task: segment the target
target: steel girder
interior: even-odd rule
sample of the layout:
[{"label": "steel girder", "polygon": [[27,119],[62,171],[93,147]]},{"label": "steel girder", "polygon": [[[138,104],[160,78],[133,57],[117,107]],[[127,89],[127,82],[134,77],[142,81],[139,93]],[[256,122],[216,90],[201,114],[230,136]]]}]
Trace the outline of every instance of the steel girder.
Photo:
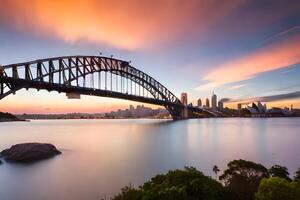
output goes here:
[{"label": "steel girder", "polygon": [[[75,92],[79,94],[102,96],[125,99],[165,106],[174,118],[179,118],[183,105],[177,97],[164,86],[152,77],[145,73],[131,66],[128,62],[117,59],[99,56],[68,56],[64,57],[59,57],[43,59],[22,63],[13,64],[0,67],[0,100],[10,94],[14,94],[18,90],[25,88],[45,89],[49,91],[68,92]],[[151,97],[145,96],[144,91],[146,90],[147,95],[151,93]],[[132,86],[133,82],[135,89],[134,95]],[[131,85],[131,92],[129,92],[129,82]],[[138,86],[139,93],[137,93],[136,86]],[[102,83],[106,87],[101,87]],[[114,86],[117,90],[112,90]],[[143,94],[140,94],[142,88]],[[90,79],[89,84],[87,79]],[[121,87],[118,91],[118,86]],[[115,79],[112,78],[114,74]]]}]

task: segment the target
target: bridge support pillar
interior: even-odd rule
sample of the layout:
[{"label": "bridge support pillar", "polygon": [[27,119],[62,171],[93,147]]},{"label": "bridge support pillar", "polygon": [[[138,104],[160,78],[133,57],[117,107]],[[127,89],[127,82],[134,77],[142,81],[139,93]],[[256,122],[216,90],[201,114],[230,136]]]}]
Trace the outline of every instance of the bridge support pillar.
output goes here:
[{"label": "bridge support pillar", "polygon": [[185,105],[184,107],[181,111],[181,118],[183,119],[187,119],[189,117],[188,114],[188,109]]}]

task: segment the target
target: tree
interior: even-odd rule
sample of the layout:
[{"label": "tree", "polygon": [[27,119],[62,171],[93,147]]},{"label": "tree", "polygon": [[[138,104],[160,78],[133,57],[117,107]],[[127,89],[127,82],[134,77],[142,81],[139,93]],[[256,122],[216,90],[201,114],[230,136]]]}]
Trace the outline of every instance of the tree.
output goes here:
[{"label": "tree", "polygon": [[218,180],[218,178],[217,173],[221,170],[217,167],[219,166],[214,165],[213,170],[216,175],[216,180]]},{"label": "tree", "polygon": [[294,179],[294,181],[300,183],[300,168],[299,168],[296,173]]},{"label": "tree", "polygon": [[271,167],[268,171],[270,176],[275,177],[277,177],[285,179],[288,181],[291,181],[291,178],[289,177],[289,173],[287,168],[283,166],[277,165],[275,165]]},{"label": "tree", "polygon": [[250,161],[243,160],[239,159],[241,160],[236,160],[229,162],[227,166],[229,168],[224,171],[224,172],[219,178],[220,180],[224,182],[225,186],[231,191],[235,193],[240,200],[253,200],[258,188],[261,179],[268,177],[268,171],[263,165],[255,163]]},{"label": "tree", "polygon": [[260,184],[257,192],[255,195],[255,200],[299,200],[300,195],[299,194],[300,189],[300,185],[290,182],[287,180],[283,178],[277,177],[273,177],[266,179],[266,178],[262,180]]},{"label": "tree", "polygon": [[206,176],[201,172],[192,167],[187,167],[182,170],[178,170],[170,171],[166,174],[158,175],[154,177],[143,185],[138,188],[140,189],[135,189],[128,187],[122,190],[122,193],[117,196],[112,199],[114,200],[157,200],[155,199],[164,200],[196,200],[200,199],[211,200],[232,200],[230,192],[226,189],[218,182],[211,178]]},{"label": "tree", "polygon": [[117,195],[112,199],[116,200],[137,200],[141,199],[141,191],[138,190],[134,188],[130,185],[128,186],[127,186],[121,189],[121,193]]}]

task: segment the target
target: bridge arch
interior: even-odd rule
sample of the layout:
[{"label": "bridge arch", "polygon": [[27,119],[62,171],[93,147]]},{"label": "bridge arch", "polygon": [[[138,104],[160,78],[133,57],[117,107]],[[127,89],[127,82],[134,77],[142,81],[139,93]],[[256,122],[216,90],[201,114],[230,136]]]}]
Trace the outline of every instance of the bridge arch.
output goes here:
[{"label": "bridge arch", "polygon": [[[184,106],[175,95],[159,82],[152,77],[130,65],[129,62],[113,58],[98,56],[67,56],[65,57],[59,57],[43,59],[27,62],[8,65],[0,67],[0,100],[5,97],[23,88],[45,89],[49,91],[54,91],[79,94],[99,96],[123,99],[164,106],[174,118],[181,118],[181,112]],[[139,88],[138,93],[132,89],[133,84]],[[141,87],[143,92],[141,95]],[[129,91],[129,84],[131,88]]]}]

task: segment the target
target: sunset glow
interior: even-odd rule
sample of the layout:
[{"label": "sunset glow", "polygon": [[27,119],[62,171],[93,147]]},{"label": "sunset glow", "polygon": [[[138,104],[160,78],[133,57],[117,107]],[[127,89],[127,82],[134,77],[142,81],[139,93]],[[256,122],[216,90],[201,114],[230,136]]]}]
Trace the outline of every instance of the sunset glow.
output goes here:
[{"label": "sunset glow", "polygon": [[[178,97],[183,92],[187,92],[192,103],[196,104],[197,98],[211,98],[213,90],[217,95],[219,99],[226,98],[243,100],[260,96],[300,91],[300,65],[300,30],[299,3],[293,1],[289,4],[280,1],[268,6],[259,1],[233,0],[223,4],[218,1],[201,1],[193,0],[188,2],[163,0],[147,1],[128,0],[120,1],[85,0],[63,0],[59,1],[45,0],[29,0],[25,2],[20,0],[0,0],[0,61],[1,65],[65,55],[97,55],[101,52],[105,56],[111,56],[132,62],[132,65],[157,79]],[[70,101],[62,94],[21,90],[16,95],[8,97],[0,101],[0,110],[15,113],[52,113],[75,112],[100,112],[124,108],[136,103],[122,100],[92,97],[84,97],[80,100]],[[298,99],[289,99],[270,104],[283,107],[292,104],[299,107]],[[231,107],[236,107],[236,103],[227,103]]]},{"label": "sunset glow", "polygon": [[274,70],[281,68],[285,68],[300,62],[300,35],[290,38],[287,40],[281,41],[274,44],[271,44],[263,48],[259,49],[240,58],[235,59],[217,67],[204,76],[203,80],[209,81],[209,83],[201,86],[197,89],[206,89],[206,87],[216,87],[220,85],[225,84],[237,82],[253,78],[258,74]]},{"label": "sunset glow", "polygon": [[[0,9],[3,22],[21,31],[30,32],[39,35],[50,37],[54,36],[66,42],[73,43],[83,40],[92,43],[105,44],[120,48],[130,50],[153,47],[153,41],[157,44],[161,42],[170,42],[174,40],[178,37],[182,37],[186,29],[193,29],[198,33],[204,32],[209,27],[209,23],[205,22],[204,17],[211,8],[215,5],[211,3],[199,3],[195,0],[188,4],[181,2],[161,1],[160,4],[150,3],[141,3],[135,0],[116,2],[118,1],[80,0],[71,1],[67,0],[56,1],[48,0],[28,0],[31,2],[26,4],[18,0],[2,0],[3,9]],[[216,8],[222,12],[217,15],[212,15],[208,22],[215,23],[224,15],[229,13],[241,4],[238,1]],[[197,18],[197,22],[192,19]]]}]

